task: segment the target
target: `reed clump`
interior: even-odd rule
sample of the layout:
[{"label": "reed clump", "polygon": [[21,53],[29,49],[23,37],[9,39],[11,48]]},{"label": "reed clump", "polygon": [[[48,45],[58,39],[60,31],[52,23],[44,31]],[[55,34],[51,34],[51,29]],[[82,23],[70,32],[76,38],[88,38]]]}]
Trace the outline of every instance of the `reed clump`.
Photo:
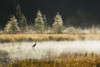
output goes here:
[{"label": "reed clump", "polygon": [[98,40],[96,39],[100,40],[100,34],[84,34],[80,33],[78,34],[0,34],[0,42],[12,42],[25,41],[36,41],[34,40],[41,41],[51,41],[49,40],[57,41],[66,40],[70,41],[77,40],[87,40],[85,39],[91,40],[89,39],[93,40],[91,39],[95,40],[94,39]]}]

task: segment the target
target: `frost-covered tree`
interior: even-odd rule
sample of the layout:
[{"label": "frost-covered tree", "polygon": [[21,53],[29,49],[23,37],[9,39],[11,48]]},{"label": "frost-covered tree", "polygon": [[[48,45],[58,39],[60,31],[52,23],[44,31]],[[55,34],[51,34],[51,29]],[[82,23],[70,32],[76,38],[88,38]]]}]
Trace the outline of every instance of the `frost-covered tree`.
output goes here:
[{"label": "frost-covered tree", "polygon": [[16,18],[18,22],[21,20],[21,16],[22,16],[20,5],[18,4],[16,8]]},{"label": "frost-covered tree", "polygon": [[47,20],[46,15],[43,15],[43,19],[45,28],[47,28]]},{"label": "frost-covered tree", "polygon": [[57,14],[54,18],[53,29],[56,33],[61,33],[63,26],[63,21],[61,16],[58,11]]},{"label": "frost-covered tree", "polygon": [[23,13],[21,16],[21,21],[20,19],[19,23],[20,21],[19,26],[21,30],[21,32],[26,32],[27,30],[27,21],[25,16],[24,15]]},{"label": "frost-covered tree", "polygon": [[23,32],[27,31],[27,21],[25,15],[24,17],[24,13],[23,15],[21,11],[20,5],[17,5],[16,10],[16,18],[18,22],[18,26],[20,27],[21,32]]},{"label": "frost-covered tree", "polygon": [[99,28],[93,25],[92,26],[89,31],[91,33],[99,33]]},{"label": "frost-covered tree", "polygon": [[13,16],[10,18],[10,22],[9,20],[6,26],[5,25],[4,31],[8,33],[16,33],[20,32],[20,28],[19,30],[17,19],[16,20],[15,16]]},{"label": "frost-covered tree", "polygon": [[44,30],[44,22],[42,16],[42,14],[40,10],[38,10],[37,15],[35,19],[35,26],[36,30],[43,32]]}]

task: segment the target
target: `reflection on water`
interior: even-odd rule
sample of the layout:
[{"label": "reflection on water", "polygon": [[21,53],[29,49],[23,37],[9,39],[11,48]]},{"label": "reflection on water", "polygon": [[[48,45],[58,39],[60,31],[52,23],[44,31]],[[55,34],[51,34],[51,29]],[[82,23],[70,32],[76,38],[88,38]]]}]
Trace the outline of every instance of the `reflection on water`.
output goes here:
[{"label": "reflection on water", "polygon": [[7,51],[5,50],[0,50],[0,62],[7,63],[11,60],[10,59],[8,55],[9,55]]},{"label": "reflection on water", "polygon": [[32,48],[32,44],[33,46],[34,42],[23,42],[19,43],[19,42],[12,44],[14,43],[1,43],[0,46],[0,50],[3,50],[8,52],[9,53],[9,57],[11,60],[15,60],[15,59],[19,60],[28,59],[35,59],[48,58],[50,56],[59,56],[60,54],[60,53],[64,52],[68,53],[67,52],[73,53],[74,52],[94,52],[99,53],[100,51],[100,41],[49,41],[45,42],[38,42],[36,46],[37,47]]}]

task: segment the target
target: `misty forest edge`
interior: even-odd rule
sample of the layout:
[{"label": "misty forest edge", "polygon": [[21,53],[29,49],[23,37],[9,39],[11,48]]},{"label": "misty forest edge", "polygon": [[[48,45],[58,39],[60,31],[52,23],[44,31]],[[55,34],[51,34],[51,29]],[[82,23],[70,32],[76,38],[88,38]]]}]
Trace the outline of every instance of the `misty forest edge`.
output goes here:
[{"label": "misty forest edge", "polygon": [[5,23],[5,26],[3,30],[0,31],[3,33],[7,33],[14,34],[18,33],[33,32],[34,31],[36,33],[45,33],[43,32],[52,33],[77,33],[75,32],[80,33],[87,33],[87,31],[90,33],[97,33],[98,32],[99,34],[99,24],[98,26],[92,25],[92,26],[88,28],[84,28],[83,30],[83,28],[79,26],[80,27],[74,27],[71,25],[65,26],[65,23],[64,25],[62,17],[58,11],[57,13],[53,20],[55,21],[53,22],[52,26],[48,24],[48,23],[45,13],[43,16],[40,10],[38,10],[36,17],[35,19],[34,17],[34,22],[36,23],[29,25],[26,23],[28,22],[25,16],[22,12],[19,3],[16,8],[16,14],[11,15],[10,19],[8,21],[6,25]]}]

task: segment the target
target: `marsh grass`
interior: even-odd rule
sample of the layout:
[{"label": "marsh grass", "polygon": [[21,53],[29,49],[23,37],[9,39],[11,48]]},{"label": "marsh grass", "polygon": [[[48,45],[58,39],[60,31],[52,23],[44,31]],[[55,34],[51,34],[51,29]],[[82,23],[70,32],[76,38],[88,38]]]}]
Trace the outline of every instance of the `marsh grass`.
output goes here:
[{"label": "marsh grass", "polygon": [[[49,55],[49,58],[45,58],[45,57],[42,59],[38,60],[28,59],[20,61],[17,61],[11,62],[5,65],[4,64],[0,62],[0,67],[100,67],[100,55],[98,55],[92,52],[93,53],[86,53],[88,52],[82,53],[73,53],[73,54],[69,52],[70,53],[64,53],[60,54],[60,56],[51,57],[51,55]],[[91,34],[87,33],[89,34],[83,33],[80,33],[76,34],[0,34],[0,42],[13,42],[13,46],[14,46],[14,42],[19,41],[36,41],[34,40],[40,41],[44,41],[51,40],[55,41],[68,40],[72,40],[70,41],[74,40],[78,40],[93,39],[100,39],[100,34]],[[20,43],[19,46],[21,45]],[[48,54],[50,54],[49,52]]]},{"label": "marsh grass", "polygon": [[91,34],[87,33],[89,34],[84,33],[80,33],[78,34],[0,34],[0,42],[12,42],[25,41],[36,41],[34,40],[41,41],[48,41],[52,40],[55,41],[68,40],[68,41],[71,40],[69,41],[77,40],[81,40],[92,39],[96,39],[100,40],[100,34]]},{"label": "marsh grass", "polygon": [[[11,62],[4,67],[100,67],[100,56],[92,52],[93,53],[89,53],[85,52],[86,53],[63,53],[58,57],[56,57],[52,59],[52,56],[51,59],[47,60],[45,59],[35,60],[29,59],[20,61],[12,62]],[[2,67],[2,63],[1,66]]]}]

